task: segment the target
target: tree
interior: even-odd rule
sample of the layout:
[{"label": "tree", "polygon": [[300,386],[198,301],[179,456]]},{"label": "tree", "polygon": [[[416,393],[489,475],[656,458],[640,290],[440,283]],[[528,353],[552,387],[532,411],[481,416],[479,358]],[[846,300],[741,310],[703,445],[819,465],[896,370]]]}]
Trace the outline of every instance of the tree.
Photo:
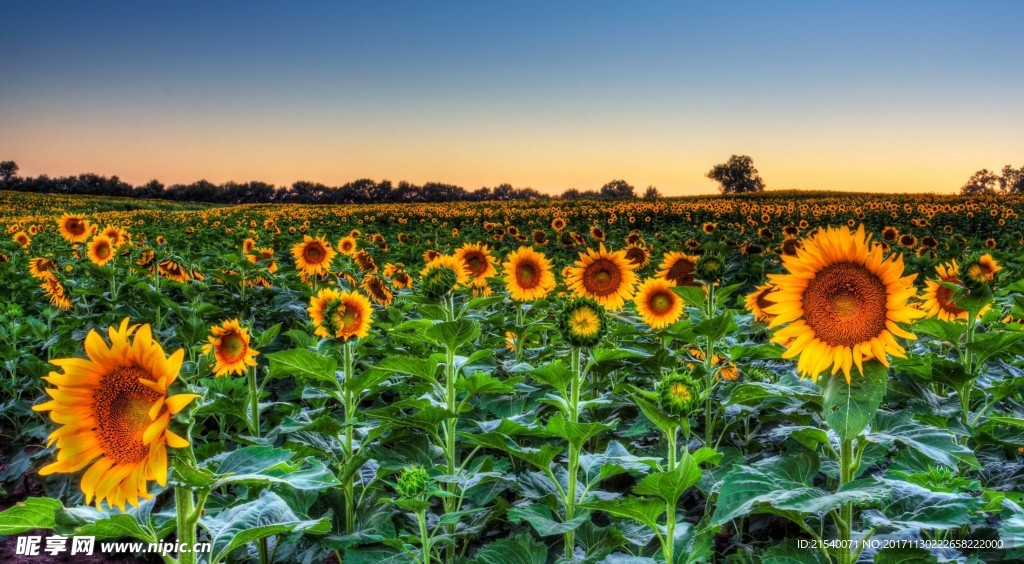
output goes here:
[{"label": "tree", "polygon": [[1012,193],[1024,193],[1024,167],[1016,169],[1009,165],[1005,165],[1002,170],[1002,175],[999,181],[1001,191]]},{"label": "tree", "polygon": [[987,169],[982,169],[973,174],[967,182],[961,189],[961,194],[967,195],[974,194],[987,194],[994,193],[1000,181],[1000,177]]},{"label": "tree", "polygon": [[0,179],[7,184],[17,173],[19,169],[18,165],[13,161],[4,161],[0,163]]},{"label": "tree", "polygon": [[765,190],[765,184],[754,165],[751,157],[743,155],[732,155],[727,162],[713,167],[705,176],[720,183],[720,189],[723,194],[733,194],[759,192]]},{"label": "tree", "polygon": [[601,187],[600,192],[600,197],[610,199],[631,199],[636,197],[635,191],[634,187],[623,180],[614,180]]},{"label": "tree", "polygon": [[654,185],[648,186],[644,193],[643,198],[645,200],[653,201],[662,198],[662,194],[660,192]]}]

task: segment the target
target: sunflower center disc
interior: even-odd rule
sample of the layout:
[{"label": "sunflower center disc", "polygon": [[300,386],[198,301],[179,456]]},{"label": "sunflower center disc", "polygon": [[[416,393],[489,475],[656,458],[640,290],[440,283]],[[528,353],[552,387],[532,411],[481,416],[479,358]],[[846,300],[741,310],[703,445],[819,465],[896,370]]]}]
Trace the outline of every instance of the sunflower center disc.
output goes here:
[{"label": "sunflower center disc", "polygon": [[650,305],[652,311],[658,314],[662,314],[669,311],[671,308],[673,303],[670,297],[663,293],[658,293],[651,298]]},{"label": "sunflower center disc", "polygon": [[524,284],[520,284],[524,286],[532,285],[532,283],[536,277],[536,268],[531,264],[520,264],[518,271],[518,278]]},{"label": "sunflower center disc", "polygon": [[242,356],[246,346],[242,336],[236,333],[231,333],[222,337],[221,342],[222,351],[224,355],[231,360],[235,360]]},{"label": "sunflower center disc", "polygon": [[590,293],[600,296],[609,295],[618,290],[621,280],[621,275],[616,264],[604,259],[592,263],[585,273],[584,285]]},{"label": "sunflower center disc", "polygon": [[97,437],[101,448],[106,456],[118,464],[130,464],[139,462],[147,456],[149,449],[142,441],[144,431],[151,422],[148,409],[161,397],[159,393],[139,383],[140,377],[151,381],[154,376],[137,367],[120,367],[105,375],[93,396],[94,401],[93,409],[97,424]]},{"label": "sunflower center disc", "polygon": [[846,262],[829,265],[819,271],[814,279],[810,280],[803,296],[804,317],[807,324],[821,341],[833,346],[851,346],[869,341],[879,336],[886,328],[887,306],[887,292],[882,280],[862,265]]}]

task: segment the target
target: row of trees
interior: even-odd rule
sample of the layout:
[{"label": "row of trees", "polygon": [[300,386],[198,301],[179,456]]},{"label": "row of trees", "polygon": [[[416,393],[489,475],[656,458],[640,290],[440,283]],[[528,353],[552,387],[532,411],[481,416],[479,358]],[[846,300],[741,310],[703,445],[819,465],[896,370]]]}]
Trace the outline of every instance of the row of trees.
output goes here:
[{"label": "row of trees", "polygon": [[[230,204],[259,203],[347,204],[370,203],[404,203],[511,200],[529,201],[551,198],[531,188],[516,188],[508,184],[471,190],[450,184],[430,182],[419,186],[403,181],[396,185],[388,180],[361,179],[336,187],[305,181],[296,182],[287,188],[256,181],[243,183],[231,182],[216,184],[203,180],[188,184],[165,185],[155,180],[136,187],[114,176],[108,177],[90,173],[54,178],[43,175],[23,178],[18,176],[18,165],[13,161],[2,161],[0,165],[0,189],[28,192],[133,197]],[[706,176],[720,183],[722,192],[727,194],[761,191],[764,185],[750,157],[734,155],[729,161],[713,168]],[[634,199],[638,197],[635,188],[624,180],[612,180],[596,191],[571,188],[561,194],[561,199]],[[655,186],[648,186],[641,197],[647,200],[660,199],[662,195]]]},{"label": "row of trees", "polygon": [[974,173],[961,189],[961,193],[966,195],[973,194],[982,194],[999,192],[1003,193],[1024,194],[1024,167],[1016,168],[1006,164],[1002,169],[1000,175],[985,168]]}]

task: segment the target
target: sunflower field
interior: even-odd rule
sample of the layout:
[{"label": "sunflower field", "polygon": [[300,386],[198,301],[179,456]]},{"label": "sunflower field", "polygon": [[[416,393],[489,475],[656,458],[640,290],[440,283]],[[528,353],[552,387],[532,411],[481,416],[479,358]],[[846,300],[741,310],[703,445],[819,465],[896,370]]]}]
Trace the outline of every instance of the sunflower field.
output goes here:
[{"label": "sunflower field", "polygon": [[0,192],[0,550],[6,557],[24,534],[175,544],[175,551],[131,556],[145,562],[528,563],[567,562],[986,562],[1024,559],[1024,198],[770,192],[752,196],[620,201],[563,201],[341,206],[273,205],[219,206]]}]

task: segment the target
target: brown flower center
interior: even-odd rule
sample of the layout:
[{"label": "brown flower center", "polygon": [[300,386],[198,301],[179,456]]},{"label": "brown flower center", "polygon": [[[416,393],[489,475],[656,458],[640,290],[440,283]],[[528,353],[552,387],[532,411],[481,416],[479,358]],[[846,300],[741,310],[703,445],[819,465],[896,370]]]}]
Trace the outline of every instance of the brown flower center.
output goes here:
[{"label": "brown flower center", "polygon": [[96,434],[101,448],[106,456],[118,464],[131,464],[145,460],[150,448],[142,443],[143,433],[150,423],[149,409],[161,397],[160,393],[139,383],[140,377],[151,381],[154,376],[139,367],[120,367],[105,375],[93,395],[93,409],[97,424]]},{"label": "brown flower center", "polygon": [[608,259],[600,258],[589,265],[584,271],[583,282],[584,286],[589,293],[599,296],[606,296],[616,292],[619,288],[622,282],[622,272],[616,264]]},{"label": "brown flower center", "polygon": [[887,306],[887,294],[885,285],[880,278],[862,265],[848,262],[843,262],[830,265],[819,271],[814,279],[810,280],[803,296],[804,319],[819,339],[832,346],[850,346],[872,340],[886,330]]},{"label": "brown flower center", "polygon": [[674,304],[673,295],[670,295],[666,292],[658,292],[651,296],[649,300],[649,307],[654,314],[661,315],[668,313],[672,308]]}]

